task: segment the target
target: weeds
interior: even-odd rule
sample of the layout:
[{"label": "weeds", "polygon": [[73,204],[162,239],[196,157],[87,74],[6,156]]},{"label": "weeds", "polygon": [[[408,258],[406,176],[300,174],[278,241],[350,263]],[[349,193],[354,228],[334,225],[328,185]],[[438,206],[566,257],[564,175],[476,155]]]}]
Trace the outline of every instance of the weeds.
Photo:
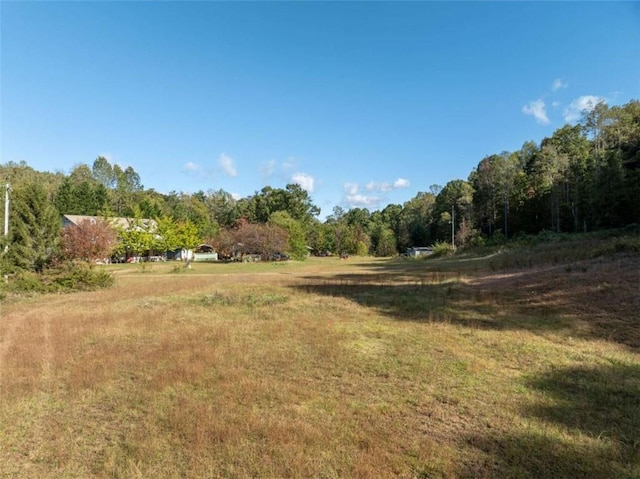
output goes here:
[{"label": "weeds", "polygon": [[251,308],[255,307],[270,306],[282,304],[288,301],[288,296],[270,292],[261,292],[245,294],[234,294],[218,292],[214,292],[200,297],[196,299],[196,303],[206,307],[217,306],[233,307],[238,306]]}]

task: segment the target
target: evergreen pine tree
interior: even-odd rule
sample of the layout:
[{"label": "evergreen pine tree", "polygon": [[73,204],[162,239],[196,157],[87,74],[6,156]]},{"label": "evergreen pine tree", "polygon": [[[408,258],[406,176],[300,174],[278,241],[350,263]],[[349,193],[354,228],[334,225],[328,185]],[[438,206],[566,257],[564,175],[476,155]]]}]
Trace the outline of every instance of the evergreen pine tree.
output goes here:
[{"label": "evergreen pine tree", "polygon": [[32,183],[14,192],[11,205],[7,259],[14,268],[35,271],[41,271],[51,259],[56,249],[61,227],[59,213],[48,198],[44,189],[39,183]]}]

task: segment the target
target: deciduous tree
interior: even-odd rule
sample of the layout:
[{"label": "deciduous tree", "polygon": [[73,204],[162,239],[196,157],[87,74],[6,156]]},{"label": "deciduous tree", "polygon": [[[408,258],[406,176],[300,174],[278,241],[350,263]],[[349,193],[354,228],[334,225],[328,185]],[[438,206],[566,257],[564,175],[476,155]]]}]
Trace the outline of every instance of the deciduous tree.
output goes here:
[{"label": "deciduous tree", "polygon": [[85,261],[89,262],[99,260],[108,259],[111,255],[115,247],[117,238],[116,233],[111,224],[101,218],[89,219],[82,220],[79,224],[68,226],[63,229],[61,237],[61,254],[64,259]]}]

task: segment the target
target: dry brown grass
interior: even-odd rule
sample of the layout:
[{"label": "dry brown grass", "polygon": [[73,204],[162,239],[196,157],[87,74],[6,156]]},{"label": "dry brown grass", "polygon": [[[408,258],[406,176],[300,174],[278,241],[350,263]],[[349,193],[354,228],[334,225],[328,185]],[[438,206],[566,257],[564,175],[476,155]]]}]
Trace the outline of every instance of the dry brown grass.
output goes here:
[{"label": "dry brown grass", "polygon": [[114,289],[95,292],[33,298],[2,306],[0,321],[0,477],[78,477],[332,477],[347,478],[412,477],[556,477],[631,478],[640,476],[640,402],[640,362],[637,339],[637,255],[588,264],[598,275],[555,269],[489,274],[483,265],[447,272],[434,271],[434,263],[331,258],[281,265],[197,265],[192,272],[173,275],[165,264],[142,274],[135,268],[120,268]]}]

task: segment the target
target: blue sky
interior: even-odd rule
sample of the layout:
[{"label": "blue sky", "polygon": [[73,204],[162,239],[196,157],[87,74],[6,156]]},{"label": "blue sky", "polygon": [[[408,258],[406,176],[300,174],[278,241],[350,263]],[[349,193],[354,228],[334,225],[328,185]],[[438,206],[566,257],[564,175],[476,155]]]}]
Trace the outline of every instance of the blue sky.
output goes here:
[{"label": "blue sky", "polygon": [[526,140],[539,141],[567,122],[576,122],[582,109],[601,97],[612,106],[640,98],[640,3],[629,2],[88,2],[0,2],[0,149],[0,163],[23,160],[36,169],[69,172],[77,163],[91,164],[99,154],[124,167],[131,165],[141,176],[144,186],[161,192],[221,189],[240,196],[249,196],[266,185],[280,188],[293,181],[307,189],[324,217],[336,206],[378,209],[392,203],[403,203],[432,185],[466,177],[485,155],[519,149]]}]

